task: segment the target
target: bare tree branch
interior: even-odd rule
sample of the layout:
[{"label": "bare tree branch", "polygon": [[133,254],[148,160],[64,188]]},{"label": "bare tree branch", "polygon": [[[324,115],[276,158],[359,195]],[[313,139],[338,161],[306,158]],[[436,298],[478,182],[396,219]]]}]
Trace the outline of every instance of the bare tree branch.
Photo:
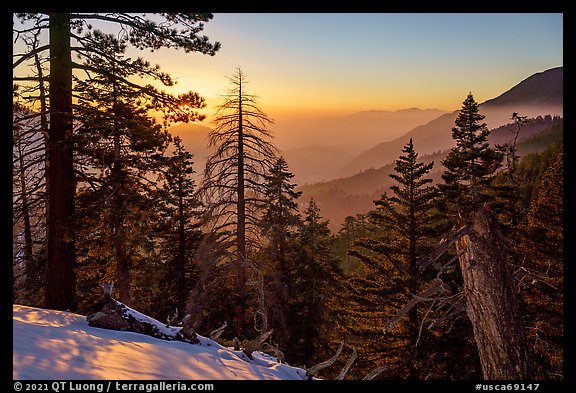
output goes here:
[{"label": "bare tree branch", "polygon": [[213,330],[209,335],[210,339],[214,340],[215,341],[218,339],[227,326],[227,321],[225,321],[222,326]]},{"label": "bare tree branch", "polygon": [[331,358],[323,362],[317,364],[313,366],[308,370],[306,374],[308,379],[311,380],[319,371],[332,365],[337,359],[342,350],[344,345],[344,341],[342,341],[334,356]]},{"label": "bare tree branch", "polygon": [[252,354],[255,351],[259,350],[266,339],[273,333],[273,329],[266,332],[264,332],[260,333],[257,337],[250,342],[243,351],[248,357],[248,358],[253,359]]},{"label": "bare tree branch", "polygon": [[373,370],[364,377],[363,380],[371,380],[384,371],[388,369],[388,367],[384,365],[384,366],[377,367],[377,368]]},{"label": "bare tree branch", "polygon": [[355,348],[353,346],[353,351],[345,366],[343,368],[340,373],[337,377],[336,380],[343,380],[345,376],[357,357],[357,352]]}]

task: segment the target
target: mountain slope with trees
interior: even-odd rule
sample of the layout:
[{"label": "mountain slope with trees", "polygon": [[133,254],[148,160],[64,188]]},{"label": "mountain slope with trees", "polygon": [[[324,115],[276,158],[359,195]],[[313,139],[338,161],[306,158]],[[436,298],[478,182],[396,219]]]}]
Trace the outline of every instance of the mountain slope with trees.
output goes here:
[{"label": "mountain slope with trees", "polygon": [[[393,171],[393,164],[389,163],[377,169],[373,168],[362,171],[355,175],[324,182],[305,185],[301,185],[299,189],[303,192],[303,199],[314,198],[321,207],[326,217],[330,219],[332,229],[337,230],[347,216],[366,213],[372,207],[372,201],[378,199],[382,193],[386,192],[392,184],[389,176]],[[521,158],[532,153],[540,153],[548,147],[563,138],[563,118],[548,116],[532,118],[522,128],[519,134],[517,144],[517,153]],[[492,146],[510,141],[514,136],[512,132],[515,128],[515,124],[511,122],[502,126],[492,129],[488,139]],[[429,174],[430,178],[436,183],[441,181],[442,166],[440,162],[447,155],[447,150],[421,155],[424,160],[438,163]]]}]

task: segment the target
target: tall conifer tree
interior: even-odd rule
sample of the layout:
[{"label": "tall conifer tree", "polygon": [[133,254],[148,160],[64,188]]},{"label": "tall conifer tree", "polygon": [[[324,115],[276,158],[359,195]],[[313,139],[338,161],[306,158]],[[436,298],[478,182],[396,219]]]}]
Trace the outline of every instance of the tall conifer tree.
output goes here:
[{"label": "tall conifer tree", "polygon": [[[74,159],[72,138],[74,114],[72,98],[75,87],[73,83],[73,69],[82,69],[88,74],[106,74],[108,69],[89,68],[84,64],[77,63],[71,58],[74,52],[84,56],[92,54],[104,55],[94,46],[91,21],[95,20],[120,26],[119,38],[140,49],[148,48],[153,50],[165,47],[214,55],[220,47],[219,43],[210,44],[208,37],[198,35],[203,29],[203,22],[210,21],[212,14],[174,13],[160,13],[161,22],[153,21],[145,15],[121,13],[48,13],[20,13],[15,15],[26,25],[21,29],[15,30],[18,38],[44,30],[49,29],[49,44],[16,56],[13,68],[43,52],[50,52],[49,93],[47,109],[50,113],[47,137],[48,166],[46,171],[47,177],[47,247],[45,307],[73,311],[77,309],[75,265],[76,261],[75,232],[73,225],[76,180],[74,170]],[[153,89],[149,86],[137,86],[152,95],[161,106],[173,105],[177,108],[178,102],[172,96]],[[166,85],[174,84],[169,76],[156,70],[139,74],[157,80]],[[195,120],[197,113],[181,110],[174,119],[181,121]],[[195,108],[194,102],[190,101],[188,108]]]},{"label": "tall conifer tree", "polygon": [[268,308],[271,314],[271,321],[275,328],[275,339],[282,338],[285,345],[289,335],[287,324],[288,314],[288,306],[292,292],[288,275],[291,263],[287,257],[296,229],[300,223],[300,216],[298,210],[298,199],[301,195],[302,191],[295,191],[296,184],[290,182],[294,175],[288,171],[288,165],[283,157],[279,157],[267,175],[265,175],[263,213],[259,224],[263,235],[262,264],[266,274],[269,278],[268,291]]},{"label": "tall conifer tree", "polygon": [[202,236],[200,217],[202,213],[201,209],[202,205],[198,198],[195,181],[192,177],[195,172],[193,168],[192,154],[185,149],[179,136],[175,136],[173,140],[174,150],[167,158],[161,178],[163,180],[159,200],[160,204],[161,224],[160,233],[162,254],[165,265],[165,270],[162,280],[165,284],[160,292],[165,297],[163,306],[167,308],[165,312],[172,312],[177,308],[180,321],[186,314],[186,304],[188,296],[196,280],[197,267],[194,262],[195,253]]},{"label": "tall conifer tree", "polygon": [[451,210],[471,211],[490,199],[490,184],[502,160],[502,154],[491,148],[488,142],[488,136],[490,132],[482,120],[486,117],[479,112],[479,106],[470,92],[463,102],[462,107],[455,122],[456,127],[452,128],[452,136],[456,143],[456,147],[452,148],[442,163],[446,169],[441,175],[445,183],[439,186],[451,203]]},{"label": "tall conifer tree", "polygon": [[292,262],[288,277],[290,281],[291,294],[289,318],[290,343],[286,349],[286,357],[288,362],[309,367],[332,356],[335,350],[334,345],[340,338],[333,337],[337,330],[336,319],[336,303],[340,301],[341,288],[340,284],[342,273],[338,266],[338,261],[332,255],[331,251],[333,240],[327,221],[321,216],[319,207],[312,198],[303,214],[303,218],[295,238],[295,244],[290,255]]},{"label": "tall conifer tree", "polygon": [[526,311],[527,337],[533,361],[535,377],[546,379],[561,379],[565,377],[563,372],[565,343],[564,334],[563,262],[564,262],[563,233],[564,211],[563,206],[564,174],[563,151],[559,150],[554,161],[546,171],[538,185],[538,196],[532,202],[526,219],[521,227],[523,236],[519,245],[519,251],[524,258],[517,275],[520,279],[518,285],[524,301],[524,307]]},{"label": "tall conifer tree", "polygon": [[[93,253],[85,249],[94,249],[93,237],[98,233],[101,239],[102,256],[106,254],[109,261],[113,261],[114,269],[108,271],[108,278],[114,281],[121,302],[131,306],[131,279],[133,264],[141,258],[141,249],[149,238],[153,220],[144,218],[152,211],[151,194],[146,176],[157,169],[168,143],[168,133],[147,114],[151,104],[143,91],[120,81],[136,73],[134,62],[123,56],[127,44],[112,35],[96,33],[94,44],[107,56],[89,56],[85,62],[86,66],[106,70],[108,73],[96,74],[89,80],[77,80],[78,103],[75,107],[79,125],[75,136],[78,173],[83,181],[79,192],[83,214],[78,224],[90,228],[100,228],[81,241],[84,255]],[[136,61],[137,65],[146,69],[140,62]]]},{"label": "tall conifer tree", "polygon": [[515,296],[512,277],[507,266],[508,253],[504,244],[498,218],[491,205],[495,194],[494,178],[503,158],[503,154],[490,147],[487,138],[489,133],[478,106],[470,92],[463,103],[451,135],[457,144],[442,162],[446,168],[442,175],[445,182],[439,186],[448,200],[450,209],[455,213],[452,217],[457,222],[458,228],[468,228],[469,233],[461,235],[456,241],[456,245],[466,302],[467,315],[472,325],[484,379],[530,379],[530,369],[522,316]]},{"label": "tall conifer tree", "polygon": [[[389,175],[398,183],[391,187],[394,195],[389,197],[385,194],[375,202],[376,208],[367,215],[377,235],[357,240],[348,251],[350,255],[359,259],[361,263],[361,269],[351,275],[348,281],[349,295],[349,306],[344,310],[346,331],[353,337],[354,342],[359,348],[359,364],[366,368],[373,368],[375,364],[387,364],[390,370],[385,374],[391,378],[414,379],[423,378],[421,368],[427,358],[425,338],[418,343],[421,335],[420,328],[424,313],[421,307],[415,306],[410,310],[406,319],[384,335],[382,329],[388,321],[428,283],[434,276],[419,274],[417,262],[429,252],[432,243],[440,233],[440,218],[435,207],[438,195],[436,187],[430,185],[432,179],[426,177],[435,163],[425,164],[419,161],[411,139],[403,149],[403,154],[396,160],[395,173]],[[431,367],[426,366],[429,373]]]}]

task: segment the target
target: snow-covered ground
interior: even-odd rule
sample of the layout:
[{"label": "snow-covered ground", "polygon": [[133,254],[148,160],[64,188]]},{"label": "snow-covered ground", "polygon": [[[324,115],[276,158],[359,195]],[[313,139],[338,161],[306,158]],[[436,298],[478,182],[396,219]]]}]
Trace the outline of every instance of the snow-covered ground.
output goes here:
[{"label": "snow-covered ground", "polygon": [[200,344],[193,344],[177,341],[168,341],[137,333],[108,330],[89,326],[84,316],[71,313],[13,305],[13,378],[23,380],[29,379],[46,380],[126,379],[131,380],[155,379],[170,380],[305,380],[305,370],[279,363],[273,358],[257,351],[253,355],[254,359],[250,360],[241,352],[224,347],[207,338],[199,336]]}]

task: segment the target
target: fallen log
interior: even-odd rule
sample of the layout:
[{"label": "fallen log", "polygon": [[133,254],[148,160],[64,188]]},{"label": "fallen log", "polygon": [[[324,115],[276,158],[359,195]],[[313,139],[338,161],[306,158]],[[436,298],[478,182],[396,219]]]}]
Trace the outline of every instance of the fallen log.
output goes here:
[{"label": "fallen log", "polygon": [[86,317],[87,321],[90,326],[113,330],[134,332],[151,336],[157,338],[167,340],[176,340],[195,344],[200,342],[196,336],[195,332],[190,332],[190,327],[186,326],[185,332],[182,327],[168,326],[155,319],[141,313],[112,298],[111,293],[113,286],[109,284],[102,285],[104,292],[102,297],[93,307],[90,314]]}]

